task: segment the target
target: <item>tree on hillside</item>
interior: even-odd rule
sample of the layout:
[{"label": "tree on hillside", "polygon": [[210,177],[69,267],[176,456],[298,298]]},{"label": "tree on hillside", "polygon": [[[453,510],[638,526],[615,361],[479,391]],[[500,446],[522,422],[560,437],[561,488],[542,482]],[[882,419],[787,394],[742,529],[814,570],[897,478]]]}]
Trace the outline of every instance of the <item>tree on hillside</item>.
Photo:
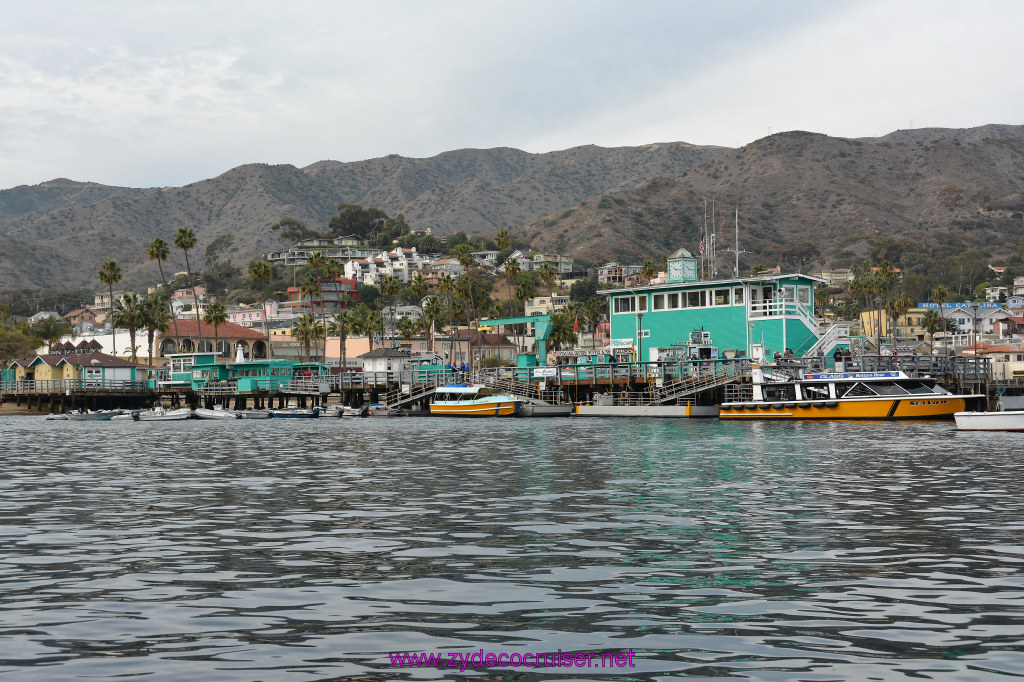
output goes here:
[{"label": "tree on hillside", "polygon": [[384,227],[384,223],[388,220],[387,213],[374,207],[364,209],[360,204],[341,204],[338,208],[338,213],[328,222],[328,230],[331,235],[336,237],[352,235],[365,239],[370,238],[372,233]]},{"label": "tree on hillside", "polygon": [[293,218],[285,218],[271,226],[271,230],[279,232],[282,240],[290,244],[296,244],[311,239],[319,238],[323,236],[320,232],[306,228],[304,224]]}]

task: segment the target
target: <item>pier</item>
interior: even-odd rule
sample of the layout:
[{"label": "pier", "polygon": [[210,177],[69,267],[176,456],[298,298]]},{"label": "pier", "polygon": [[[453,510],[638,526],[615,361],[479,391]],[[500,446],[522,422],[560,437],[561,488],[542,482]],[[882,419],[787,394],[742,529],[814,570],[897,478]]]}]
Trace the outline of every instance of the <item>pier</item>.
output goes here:
[{"label": "pier", "polygon": [[[338,403],[351,406],[378,403],[393,407],[427,406],[436,387],[449,383],[477,382],[529,400],[556,404],[593,402],[599,395],[611,394],[627,404],[662,405],[683,404],[716,405],[751,383],[751,361],[742,358],[691,361],[554,365],[541,367],[506,367],[486,369],[468,373],[430,369],[366,372],[347,372],[309,377],[247,382],[245,391],[234,381],[211,382],[195,390],[186,386],[162,387],[155,381],[18,380],[0,382],[0,400],[40,411],[63,412],[80,409],[144,408],[158,401],[195,407],[221,405],[233,409],[284,407],[291,404],[301,407]],[[861,355],[839,364],[830,358],[805,358],[764,366],[770,375],[789,378],[801,373],[868,371],[901,371],[912,377],[931,377],[954,393],[982,393],[994,401],[1000,386],[991,379],[990,360],[971,356],[885,355]]]}]

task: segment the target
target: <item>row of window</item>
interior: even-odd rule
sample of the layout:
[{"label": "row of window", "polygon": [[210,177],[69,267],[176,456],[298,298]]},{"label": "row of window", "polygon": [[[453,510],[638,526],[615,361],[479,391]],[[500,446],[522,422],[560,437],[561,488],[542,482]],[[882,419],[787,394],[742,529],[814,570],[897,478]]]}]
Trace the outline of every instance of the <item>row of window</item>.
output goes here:
[{"label": "row of window", "polygon": [[[735,288],[724,288],[652,294],[652,311],[660,311],[717,306],[742,305],[744,301],[744,290],[742,286]],[[613,313],[642,313],[647,312],[648,297],[644,295],[638,296],[621,296],[613,298]]]},{"label": "row of window", "polygon": [[[658,293],[651,294],[651,309],[655,312],[680,309],[740,305],[745,303],[745,287],[723,287],[713,289]],[[647,313],[648,295],[642,294],[637,296],[618,296],[613,298],[613,313]],[[795,300],[806,307],[811,305],[812,287],[785,285],[780,290],[783,304],[792,304]],[[755,289],[752,300],[753,304],[768,306],[773,296],[773,289],[769,287]]]}]

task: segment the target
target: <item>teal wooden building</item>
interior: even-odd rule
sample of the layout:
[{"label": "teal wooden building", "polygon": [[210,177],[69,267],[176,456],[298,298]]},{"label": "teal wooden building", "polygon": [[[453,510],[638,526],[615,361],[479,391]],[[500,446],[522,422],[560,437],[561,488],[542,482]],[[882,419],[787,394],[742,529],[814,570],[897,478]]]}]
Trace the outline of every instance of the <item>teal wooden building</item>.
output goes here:
[{"label": "teal wooden building", "polygon": [[217,353],[172,354],[168,356],[169,364],[166,377],[159,384],[164,388],[178,388],[196,391],[212,384],[229,382],[239,394],[257,391],[275,391],[287,389],[292,378],[305,379],[322,379],[330,375],[330,368],[320,363],[301,363],[289,360],[254,360],[229,363],[216,362]]},{"label": "teal wooden building", "polygon": [[598,291],[609,298],[610,348],[621,355],[628,353],[633,359],[643,362],[692,359],[692,349],[700,348],[704,357],[749,356],[752,344],[763,344],[767,358],[788,348],[799,358],[819,340],[819,322],[814,315],[814,288],[824,280],[801,274],[765,275],[707,280],[697,280],[696,259],[681,249],[668,259],[668,276],[664,283]]}]

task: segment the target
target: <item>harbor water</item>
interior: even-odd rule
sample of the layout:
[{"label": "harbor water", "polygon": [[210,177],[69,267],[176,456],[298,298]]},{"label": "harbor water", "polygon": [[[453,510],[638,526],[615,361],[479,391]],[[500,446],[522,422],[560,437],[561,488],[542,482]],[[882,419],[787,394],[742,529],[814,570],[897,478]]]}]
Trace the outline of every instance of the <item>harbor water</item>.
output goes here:
[{"label": "harbor water", "polygon": [[[162,422],[45,422],[41,416],[0,417],[4,468],[0,481],[0,677],[20,681],[127,679],[164,680],[493,679],[986,680],[1024,676],[1024,499],[1018,434],[958,433],[952,423],[730,423],[693,419],[349,419]],[[533,667],[483,663],[484,655],[554,653],[589,665]],[[414,666],[400,654],[440,653],[444,664]],[[590,665],[603,654],[621,655],[622,665]],[[446,667],[480,651],[481,665]]]}]

